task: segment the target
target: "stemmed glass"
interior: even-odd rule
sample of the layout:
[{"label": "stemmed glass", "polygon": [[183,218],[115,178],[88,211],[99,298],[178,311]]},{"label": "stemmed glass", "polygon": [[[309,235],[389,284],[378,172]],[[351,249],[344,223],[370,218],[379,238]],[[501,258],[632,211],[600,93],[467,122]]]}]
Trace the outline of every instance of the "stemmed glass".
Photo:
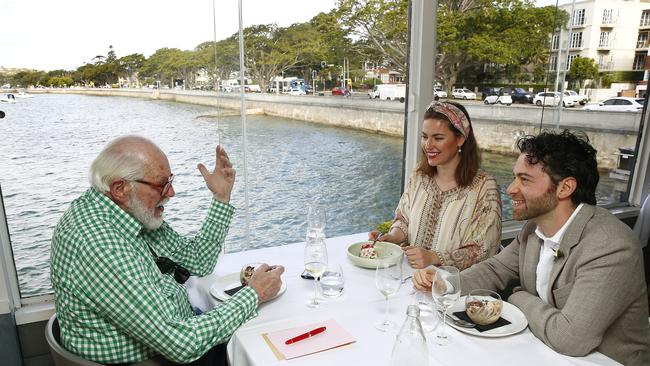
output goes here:
[{"label": "stemmed glass", "polygon": [[447,311],[460,297],[461,287],[459,270],[455,267],[449,266],[441,266],[436,269],[435,275],[433,277],[432,296],[436,303],[443,313],[443,323],[442,327],[439,327],[436,335],[436,343],[439,345],[445,345],[449,343],[450,339],[447,333],[446,325]]},{"label": "stemmed glass", "polygon": [[324,231],[326,224],[326,211],[324,206],[318,203],[313,203],[308,206],[307,220],[309,232],[316,232],[324,236]]},{"label": "stemmed glass", "polygon": [[388,319],[389,305],[389,298],[398,292],[402,283],[402,269],[401,265],[402,261],[401,259],[396,263],[385,260],[378,260],[375,275],[375,282],[377,289],[384,295],[386,302],[384,319],[376,323],[375,326],[378,330],[385,332],[395,328],[395,323]]},{"label": "stemmed glass", "polygon": [[327,251],[324,238],[320,237],[309,238],[308,236],[305,246],[304,255],[305,270],[309,272],[314,279],[314,298],[307,302],[307,306],[314,308],[319,307],[318,294],[318,280],[327,267],[328,259]]}]

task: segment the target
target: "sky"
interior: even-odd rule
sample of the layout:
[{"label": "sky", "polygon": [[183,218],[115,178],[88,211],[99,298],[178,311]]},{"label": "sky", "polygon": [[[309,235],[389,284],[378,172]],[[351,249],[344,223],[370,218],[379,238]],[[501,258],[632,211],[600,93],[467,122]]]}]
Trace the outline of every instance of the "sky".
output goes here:
[{"label": "sky", "polygon": [[[109,45],[113,46],[118,58],[135,53],[141,53],[148,57],[158,49],[164,47],[192,50],[200,43],[214,39],[212,0],[113,0],[109,1],[87,0],[0,0],[0,67],[11,68],[27,68],[47,71],[59,69],[73,70],[91,60],[95,55],[107,55]],[[309,20],[320,12],[327,12],[335,7],[336,0],[243,0],[243,27],[259,24],[275,23],[282,27]],[[226,38],[238,31],[238,0],[216,0],[217,40]],[[536,0],[539,5],[555,5],[555,0]]]}]

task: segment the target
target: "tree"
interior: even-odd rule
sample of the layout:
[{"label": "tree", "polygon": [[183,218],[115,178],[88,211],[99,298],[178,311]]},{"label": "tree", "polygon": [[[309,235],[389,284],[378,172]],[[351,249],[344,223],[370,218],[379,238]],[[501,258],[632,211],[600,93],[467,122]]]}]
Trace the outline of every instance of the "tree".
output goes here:
[{"label": "tree", "polygon": [[587,80],[593,80],[597,79],[598,75],[598,66],[593,58],[578,57],[572,60],[570,69],[567,75],[567,80],[575,82],[578,84],[578,89],[582,88],[585,85],[583,83]]},{"label": "tree", "polygon": [[139,70],[145,62],[145,58],[142,54],[136,53],[135,54],[127,55],[115,61],[118,65],[118,75],[125,78],[129,79],[129,85],[133,82],[137,82],[137,74]]},{"label": "tree", "polygon": [[406,73],[407,69],[408,5],[408,0],[339,0],[336,16],[342,29],[347,36],[359,40],[358,44],[366,44],[365,49],[370,53],[381,54],[384,66]]},{"label": "tree", "polygon": [[[557,26],[569,18],[565,11],[558,11],[553,7],[535,8],[531,0],[439,0],[437,18],[437,54],[435,63],[437,76],[449,89],[455,84],[458,74],[465,69],[490,64],[501,65],[515,69],[530,64],[541,64],[545,63],[549,36]],[[354,43],[359,46],[365,40],[381,54],[386,66],[406,72],[406,63],[408,0],[338,0],[338,7],[341,26],[359,40]]]}]

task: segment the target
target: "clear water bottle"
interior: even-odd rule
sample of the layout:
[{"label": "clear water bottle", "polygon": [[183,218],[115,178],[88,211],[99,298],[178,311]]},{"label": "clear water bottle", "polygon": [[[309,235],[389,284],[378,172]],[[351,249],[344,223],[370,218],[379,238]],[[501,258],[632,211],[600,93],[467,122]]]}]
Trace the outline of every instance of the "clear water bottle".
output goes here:
[{"label": "clear water bottle", "polygon": [[406,312],[407,316],[405,321],[400,331],[397,336],[395,344],[392,351],[390,365],[395,366],[411,365],[428,366],[428,351],[423,330],[419,320],[419,308],[415,305],[409,305]]}]

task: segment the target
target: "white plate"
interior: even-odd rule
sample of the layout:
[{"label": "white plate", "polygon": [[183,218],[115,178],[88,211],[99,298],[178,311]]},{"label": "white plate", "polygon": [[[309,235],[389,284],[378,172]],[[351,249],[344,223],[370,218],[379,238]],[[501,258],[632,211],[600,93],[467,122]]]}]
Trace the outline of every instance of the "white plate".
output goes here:
[{"label": "white plate", "polygon": [[[210,289],[210,294],[215,298],[222,301],[228,300],[231,296],[224,292],[235,287],[241,286],[240,278],[240,274],[238,271],[237,273],[233,273],[217,278],[215,282]],[[273,298],[269,299],[270,300],[274,299],[282,294],[286,291],[286,284],[283,280],[280,290]]]},{"label": "white plate", "polygon": [[[457,326],[452,322],[448,322],[447,324],[460,331],[465,333],[481,337],[501,337],[511,335],[520,332],[526,328],[528,324],[524,314],[515,306],[503,300],[503,308],[501,317],[511,322],[511,324],[496,328],[487,331],[481,332],[474,328],[465,328]],[[465,307],[465,300],[466,296],[462,296],[447,312],[449,314],[460,311],[464,311]]]}]

